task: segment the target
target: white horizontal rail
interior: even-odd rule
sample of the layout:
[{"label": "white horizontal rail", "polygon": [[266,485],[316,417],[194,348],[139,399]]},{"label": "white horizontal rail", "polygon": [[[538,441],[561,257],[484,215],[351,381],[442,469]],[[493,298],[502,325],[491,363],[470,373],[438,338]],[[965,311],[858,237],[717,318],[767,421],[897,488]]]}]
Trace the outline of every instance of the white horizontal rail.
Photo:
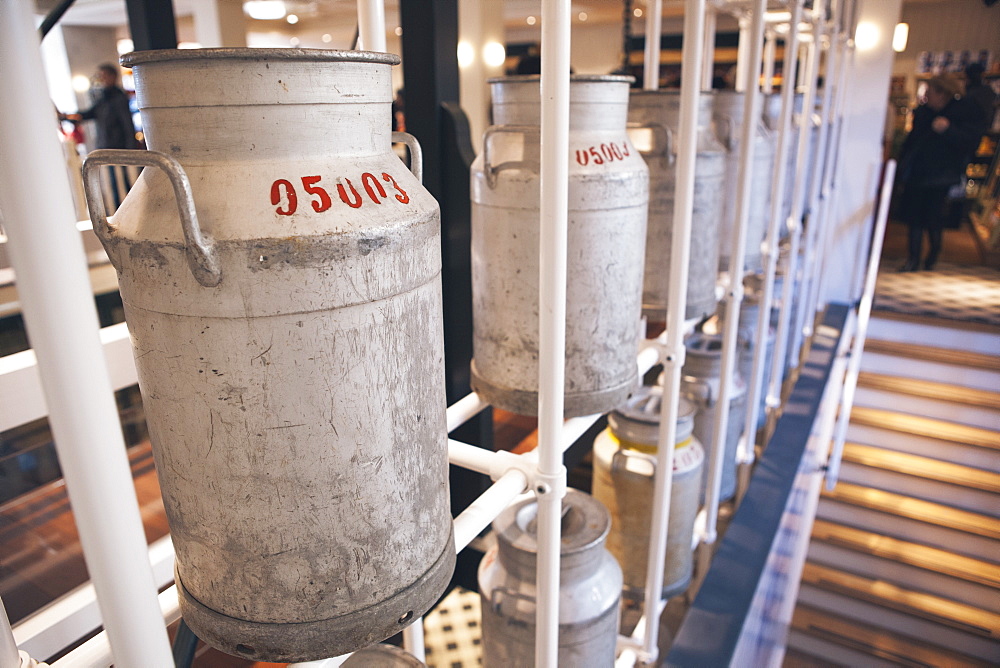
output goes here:
[{"label": "white horizontal rail", "polygon": [[[33,349],[0,357],[0,431],[11,429],[48,415],[48,410],[43,391],[35,354]],[[118,390],[135,384],[137,379],[131,343],[125,322],[100,329],[100,339],[105,355],[113,389]]]},{"label": "white horizontal rail", "polygon": [[[102,621],[93,584],[87,583],[73,590],[17,624],[13,629],[15,640],[19,648],[38,660],[42,660],[58,653],[88,634],[101,627]],[[149,556],[157,589],[173,582],[174,549],[170,537],[166,536],[152,543],[149,548]]]},{"label": "white horizontal rail", "polygon": [[[51,664],[52,668],[110,668],[115,661],[112,652],[105,630],[93,638],[55,662]],[[169,625],[180,618],[180,612],[176,586],[171,586],[158,595],[158,600],[165,623]]]}]

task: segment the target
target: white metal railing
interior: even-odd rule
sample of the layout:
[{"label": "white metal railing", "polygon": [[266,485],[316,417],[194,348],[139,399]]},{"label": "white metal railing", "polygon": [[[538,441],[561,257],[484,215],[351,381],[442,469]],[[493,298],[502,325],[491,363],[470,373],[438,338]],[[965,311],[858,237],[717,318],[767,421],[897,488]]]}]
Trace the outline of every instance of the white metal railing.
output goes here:
[{"label": "white metal railing", "polygon": [[[455,519],[456,549],[465,548],[514,498],[530,488],[539,495],[539,542],[537,666],[555,666],[557,645],[559,532],[558,511],[565,480],[561,453],[598,419],[599,415],[562,420],[563,337],[565,293],[566,164],[568,120],[569,4],[566,0],[545,0],[543,4],[542,143],[546,150],[542,160],[541,255],[540,296],[541,339],[545,347],[540,356],[539,427],[539,450],[523,455],[487,451],[455,441],[449,441],[450,462],[490,475],[495,484]],[[674,326],[657,340],[645,341],[637,361],[641,374],[658,363],[664,364],[664,397],[674,398],[663,402],[646,593],[646,610],[634,637],[620,639],[621,661],[653,661],[658,657],[656,648],[665,548],[677,406],[686,327]],[[681,107],[675,201],[675,225],[670,278],[672,288],[667,323],[682,323],[691,229],[691,207],[694,179],[696,105],[708,47],[704,0],[686,0],[684,33],[695,38],[685,40],[682,76]],[[150,600],[151,587],[129,590],[127,598],[97,594],[106,605],[109,636],[102,633],[56,664],[108,666],[113,659],[127,665],[138,638],[144,643],[142,665],[159,665],[164,660],[162,645],[163,616],[133,615],[138,599]],[[738,199],[746,202],[757,96],[763,22],[764,0],[757,0],[752,22],[743,26],[750,39],[742,53],[743,84],[747,94],[744,135],[741,144],[746,153],[741,159]],[[380,0],[358,0],[362,39],[372,48],[385,47],[378,40],[378,21],[382,20],[384,41],[384,10]],[[803,121],[799,129],[798,164],[803,166],[808,145],[808,121],[819,62],[814,39],[806,75],[806,102]],[[777,256],[777,224],[776,218],[769,227],[767,252],[769,275],[761,310],[765,336],[757,338],[760,361],[754,365],[762,369],[770,293]],[[655,89],[659,66],[659,19],[647,23],[646,87]],[[447,409],[449,432],[488,406],[477,395],[471,394]],[[5,38],[25,32],[24,21],[8,21],[12,5],[22,9],[24,2],[6,4],[0,12],[1,40],[32,52],[23,35],[13,42]],[[790,130],[792,87],[788,84],[783,102],[776,157],[782,164],[784,141]],[[121,325],[103,346],[112,358],[125,367],[123,356],[130,356]],[[796,52],[797,27],[803,0],[792,2],[793,14],[791,36],[786,48],[786,73]],[[799,169],[793,190],[793,216],[801,218],[804,169]],[[29,241],[18,251],[20,263],[31,257],[49,258],[49,250]],[[158,601],[168,620],[176,617],[176,591],[168,588]],[[741,224],[733,255],[736,270],[729,271],[732,276],[742,276],[744,233]],[[0,122],[5,133],[35,126],[21,114]],[[24,75],[24,68],[12,66],[9,59],[0,67],[0,80]],[[25,297],[25,314],[50,299],[51,295],[42,294]],[[413,626],[406,633],[406,645],[417,654],[421,633]],[[731,279],[729,310],[738,305],[742,282]],[[92,546],[87,553],[88,564],[95,560],[119,563]],[[727,335],[723,355],[729,355],[731,372],[736,337]],[[4,203],[17,201],[27,207],[32,203],[19,201],[16,193],[0,191]],[[812,15],[816,34],[821,33],[822,5]],[[661,0],[652,1],[647,17],[661,16]],[[57,206],[49,218],[61,225],[65,212]],[[119,538],[104,538],[97,541],[118,551]],[[47,347],[40,345],[38,370],[44,371]],[[785,178],[776,166],[776,192],[780,193]],[[22,283],[29,294],[33,278],[26,269]],[[93,503],[81,503],[80,516],[95,511]],[[10,373],[26,373],[28,355],[18,359],[23,367]],[[69,411],[57,401],[52,401],[52,413]],[[113,385],[135,375],[131,376],[122,368]],[[787,276],[786,293],[793,282],[794,265]],[[739,207],[739,220],[746,222],[745,204]],[[120,479],[106,489],[125,489]],[[69,252],[66,265],[80,264]],[[27,106],[21,99],[4,107]],[[10,225],[18,237],[24,232],[16,225]],[[64,464],[69,479],[75,467]],[[714,529],[706,528],[701,537],[714,534]],[[43,331],[47,326],[45,316],[39,317]],[[25,381],[37,388],[43,381]],[[780,388],[780,373],[772,376]],[[739,320],[730,313],[727,319],[734,323]],[[792,301],[785,295],[785,310]],[[756,380],[763,385],[763,370]],[[75,355],[100,356],[77,351]],[[746,423],[751,430],[757,419]],[[2,360],[13,366],[18,360]],[[70,444],[60,450],[67,450],[78,446]],[[796,230],[791,219],[794,244]],[[773,204],[781,211],[781,200]],[[775,361],[779,359],[776,340]],[[1,166],[9,170],[10,161]]]}]

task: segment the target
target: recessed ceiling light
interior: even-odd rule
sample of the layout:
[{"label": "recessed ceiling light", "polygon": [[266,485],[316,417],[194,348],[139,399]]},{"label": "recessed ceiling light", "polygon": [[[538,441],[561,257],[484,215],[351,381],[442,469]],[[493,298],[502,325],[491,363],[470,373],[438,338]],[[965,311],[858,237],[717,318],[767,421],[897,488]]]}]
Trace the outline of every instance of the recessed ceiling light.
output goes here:
[{"label": "recessed ceiling light", "polygon": [[330,43],[332,40],[332,36],[328,33],[324,34],[323,34],[321,38],[324,43]]},{"label": "recessed ceiling light", "polygon": [[536,24],[536,17],[532,16],[528,16],[526,20],[527,24],[530,26],[532,26]]},{"label": "recessed ceiling light", "polygon": [[397,26],[394,30],[394,34],[397,36],[402,36],[403,32],[403,30],[401,26]]},{"label": "recessed ceiling light", "polygon": [[578,16],[579,20],[582,22],[587,20],[588,16],[586,12],[580,12]]},{"label": "recessed ceiling light", "polygon": [[286,18],[286,21],[290,24],[294,24],[298,23],[299,19],[298,15],[292,14],[288,14]]},{"label": "recessed ceiling light", "polygon": [[300,38],[292,36],[289,41],[291,46],[295,47],[299,46],[300,42]]},{"label": "recessed ceiling light", "polygon": [[643,16],[643,11],[641,8],[637,8],[633,10],[633,13],[636,18]]},{"label": "recessed ceiling light", "polygon": [[243,4],[243,11],[253,19],[262,20],[274,20],[283,18],[286,14],[286,8],[283,0],[249,0]]}]

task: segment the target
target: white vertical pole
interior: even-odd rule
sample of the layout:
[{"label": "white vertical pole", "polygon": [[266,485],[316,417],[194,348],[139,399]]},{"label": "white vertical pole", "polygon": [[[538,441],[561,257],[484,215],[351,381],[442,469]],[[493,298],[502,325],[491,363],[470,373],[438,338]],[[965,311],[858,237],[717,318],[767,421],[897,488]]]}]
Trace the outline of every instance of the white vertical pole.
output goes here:
[{"label": "white vertical pole", "polygon": [[746,70],[749,64],[748,59],[750,47],[750,22],[748,17],[745,12],[740,14],[738,18],[739,32],[739,37],[737,57],[735,89],[738,92],[745,92]]},{"label": "white vertical pole", "polygon": [[[817,266],[817,245],[823,222],[820,198],[827,181],[831,158],[834,152],[830,140],[833,98],[832,93],[836,83],[837,63],[834,35],[828,36],[820,26],[826,27],[825,17],[821,17],[814,39],[819,40],[819,49],[826,52],[823,94],[821,105],[821,118],[817,144],[817,151],[814,157],[813,177],[808,198],[808,218],[802,268],[801,305],[796,314],[796,320],[792,329],[791,364],[792,369],[798,368],[802,339],[811,336],[813,323],[811,296],[813,292]],[[838,1],[832,0],[833,15],[836,22]]]},{"label": "white vertical pole", "polygon": [[695,178],[699,85],[699,74],[702,70],[705,0],[687,0],[685,8],[679,124],[678,130],[674,214],[670,264],[666,343],[658,450],[654,481],[654,493],[644,607],[643,660],[652,663],[656,660],[659,626],[659,602],[661,597],[667,537],[681,372],[685,355],[684,328]]},{"label": "white vertical pole", "polygon": [[779,253],[779,229],[784,200],[788,161],[788,150],[792,136],[792,120],[795,90],[793,75],[798,61],[798,32],[795,28],[801,17],[803,0],[796,0],[792,7],[791,27],[785,46],[785,59],[783,65],[782,99],[772,184],[770,217],[763,247],[764,268],[764,281],[756,326],[755,347],[751,377],[748,381],[747,408],[747,433],[746,464],[752,463],[754,450],[752,440],[759,416],[759,398],[764,388],[766,373],[766,343],[770,325],[775,275]]},{"label": "white vertical pole", "polygon": [[411,654],[422,662],[426,660],[426,655],[424,633],[423,617],[420,617],[403,630],[403,638],[404,648]]},{"label": "white vertical pole", "polygon": [[811,128],[811,114],[814,106],[816,82],[818,67],[818,24],[814,19],[824,14],[824,0],[815,0],[813,13],[814,21],[813,40],[808,43],[804,101],[800,120],[796,162],[797,169],[792,194],[791,212],[787,223],[790,239],[790,251],[783,289],[781,310],[775,340],[770,383],[766,401],[768,408],[772,410],[771,418],[777,417],[775,412],[781,401],[782,384],[784,379],[784,360],[787,349],[796,274],[798,270],[798,257],[802,229],[801,220],[803,212],[803,191],[805,186],[806,166]]},{"label": "white vertical pole", "polygon": [[36,353],[57,450],[85,557],[118,666],[174,666],[161,613],[113,394],[98,333],[99,327],[87,273],[87,263],[77,230],[70,187],[56,133],[56,120],[45,86],[39,44],[28,0],[0,1],[0,89],[18,92],[0,98],[0,203],[9,237],[8,244],[29,337]]},{"label": "white vertical pole", "polygon": [[714,61],[718,11],[714,6],[709,6],[706,10],[705,17],[702,72],[701,90],[711,90],[714,77]]},{"label": "white vertical pole", "polygon": [[358,14],[358,22],[360,41],[360,47],[369,51],[386,52],[386,44],[385,13],[383,0],[357,0]]},{"label": "white vertical pole", "polygon": [[662,0],[651,0],[647,6],[643,77],[643,89],[648,90],[658,90],[660,64],[660,47],[662,27]]},{"label": "white vertical pole", "polygon": [[[763,73],[762,77],[763,81],[762,90],[763,94],[771,94],[773,91],[773,82],[775,66],[776,50],[776,35],[774,29],[768,29],[765,36]],[[786,62],[787,60],[787,49],[786,51]]]},{"label": "white vertical pole", "polygon": [[537,601],[535,665],[541,668],[556,668],[557,662],[559,602],[559,579],[561,500],[565,490],[565,470],[563,466],[561,441],[564,407],[566,282],[568,214],[568,185],[570,70],[570,0],[542,0],[542,19],[541,123],[539,329],[539,441],[538,482],[535,488],[538,505]]},{"label": "white vertical pole", "polygon": [[747,226],[749,218],[750,186],[756,134],[760,120],[759,83],[766,0],[757,0],[753,6],[747,54],[748,61],[744,67],[744,110],[737,178],[736,222],[730,257],[728,290],[726,296],[719,393],[710,451],[706,496],[707,515],[705,542],[710,545],[716,541],[721,482],[725,455],[729,408],[734,373],[738,356],[737,339],[740,306],[743,298],[743,283]]},{"label": "white vertical pole", "polygon": [[13,635],[9,621],[1,599],[0,602],[0,667],[5,668],[9,667],[15,668],[21,664],[18,650]]}]

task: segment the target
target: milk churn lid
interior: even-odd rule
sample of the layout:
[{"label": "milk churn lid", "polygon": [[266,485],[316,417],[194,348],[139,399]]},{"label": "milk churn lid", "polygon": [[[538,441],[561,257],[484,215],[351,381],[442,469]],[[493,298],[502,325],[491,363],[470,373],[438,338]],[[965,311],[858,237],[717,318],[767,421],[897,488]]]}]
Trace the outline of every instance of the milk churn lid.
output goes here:
[{"label": "milk churn lid", "polygon": [[[625,83],[635,83],[635,77],[627,75],[605,75],[583,74],[572,74],[569,80],[573,83],[602,82]],[[487,83],[492,84],[515,83],[540,82],[540,75],[534,74],[530,75],[514,75],[488,78]]]},{"label": "milk churn lid", "polygon": [[689,356],[693,356],[703,358],[721,358],[722,352],[722,335],[717,333],[714,334],[703,331],[696,331],[685,341],[686,353]]},{"label": "milk churn lid", "polygon": [[[658,385],[653,386],[643,386],[633,394],[626,403],[612,411],[608,416],[609,425],[613,433],[621,440],[654,447],[658,445],[662,397],[662,388]],[[681,443],[689,437],[693,429],[695,406],[685,398],[679,398],[675,443]]]},{"label": "milk churn lid", "polygon": [[394,54],[378,52],[344,50],[265,48],[245,48],[223,47],[221,48],[186,49],[162,49],[130,52],[123,55],[120,60],[121,64],[127,68],[148,63],[185,60],[202,60],[206,59],[225,60],[272,61],[279,60],[287,61],[354,62],[397,65],[401,62],[400,57]]},{"label": "milk churn lid", "polygon": [[[569,488],[562,502],[561,546],[560,553],[564,557],[589,550],[602,545],[610,529],[610,516],[603,504],[584,492]],[[501,545],[506,545],[518,552],[537,554],[537,500],[532,497],[505,509],[494,521],[492,526]]]},{"label": "milk churn lid", "polygon": [[342,664],[343,668],[426,668],[426,664],[405,650],[390,644],[380,643],[355,652]]}]

